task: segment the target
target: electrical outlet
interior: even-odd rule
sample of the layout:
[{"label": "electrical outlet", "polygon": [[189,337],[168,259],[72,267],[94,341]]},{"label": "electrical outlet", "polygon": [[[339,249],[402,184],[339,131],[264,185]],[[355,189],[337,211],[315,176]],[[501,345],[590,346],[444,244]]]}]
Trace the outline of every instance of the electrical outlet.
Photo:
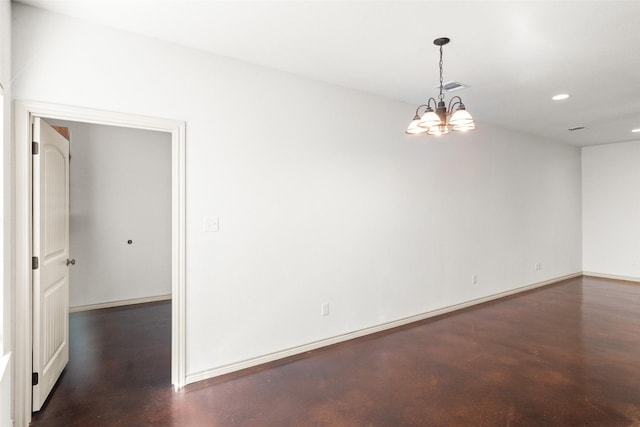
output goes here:
[{"label": "electrical outlet", "polygon": [[472,284],[477,284],[477,277],[476,275],[472,275],[472,281],[471,279]]},{"label": "electrical outlet", "polygon": [[203,231],[208,232],[218,232],[219,230],[219,217],[215,216],[204,216],[203,219]]},{"label": "electrical outlet", "polygon": [[321,315],[324,316],[328,316],[329,314],[329,303],[323,303],[321,306]]},{"label": "electrical outlet", "polygon": [[536,263],[535,266],[535,270],[538,271],[542,270],[542,264],[540,263]]}]

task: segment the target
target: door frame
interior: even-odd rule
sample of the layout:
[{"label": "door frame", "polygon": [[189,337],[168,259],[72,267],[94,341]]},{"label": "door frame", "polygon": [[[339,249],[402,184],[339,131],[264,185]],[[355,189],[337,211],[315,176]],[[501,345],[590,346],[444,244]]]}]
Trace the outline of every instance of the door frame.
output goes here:
[{"label": "door frame", "polygon": [[14,414],[16,426],[27,426],[31,420],[31,405],[32,306],[32,188],[31,119],[35,117],[166,132],[171,134],[172,204],[172,274],[171,381],[175,389],[182,388],[186,382],[186,297],[186,269],[185,242],[186,220],[185,214],[186,144],[186,123],[182,121],[98,110],[32,101],[15,101],[15,152],[15,249],[14,266],[15,270],[14,305],[14,396]]}]

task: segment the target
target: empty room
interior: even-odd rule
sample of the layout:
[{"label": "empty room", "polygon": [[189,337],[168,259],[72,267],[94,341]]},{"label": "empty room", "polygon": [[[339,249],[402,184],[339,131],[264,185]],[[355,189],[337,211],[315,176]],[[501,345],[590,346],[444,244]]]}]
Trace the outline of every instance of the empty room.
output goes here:
[{"label": "empty room", "polygon": [[[638,192],[640,178],[640,3],[629,1],[203,1],[3,0],[0,4],[0,80],[2,95],[3,246],[0,355],[0,427],[51,426],[640,426],[640,241]],[[115,131],[101,147],[92,148],[87,134]],[[161,142],[130,151],[147,135],[161,135]],[[72,129],[66,137],[50,125]]]}]

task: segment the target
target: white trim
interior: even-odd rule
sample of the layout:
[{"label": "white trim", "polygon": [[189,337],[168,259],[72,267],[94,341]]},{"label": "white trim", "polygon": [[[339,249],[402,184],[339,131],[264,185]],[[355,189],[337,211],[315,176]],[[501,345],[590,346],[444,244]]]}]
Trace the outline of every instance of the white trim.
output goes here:
[{"label": "white trim", "polygon": [[640,278],[638,277],[627,276],[608,274],[604,273],[592,272],[584,271],[583,274],[585,276],[604,278],[619,280],[625,281],[640,282]]},{"label": "white trim", "polygon": [[186,379],[188,384],[263,364],[335,344],[408,324],[487,302],[553,284],[564,280],[581,276],[582,272],[575,273],[536,283],[461,303],[424,313],[337,336],[269,354],[244,361],[197,373],[188,375]]},{"label": "white trim", "polygon": [[0,357],[0,425],[4,425],[8,426],[12,425],[10,412],[11,410],[11,372],[12,354],[10,352]]},{"label": "white trim", "polygon": [[0,382],[1,384],[3,380],[4,381],[5,374],[8,370],[9,363],[11,359],[11,354],[10,352],[0,357]]},{"label": "white trim", "polygon": [[85,305],[70,307],[68,311],[71,313],[108,308],[148,303],[153,302],[170,300],[173,296],[170,294],[161,295],[155,296],[113,301],[109,302]]},{"label": "white trim", "polygon": [[185,290],[186,283],[185,272],[186,261],[185,252],[185,226],[186,126],[184,121],[149,117],[37,102],[16,101],[15,108],[15,234],[15,312],[14,333],[15,356],[14,389],[15,393],[14,408],[15,423],[17,427],[27,426],[31,419],[31,349],[32,345],[31,324],[31,160],[30,124],[32,117],[39,117],[167,132],[171,134],[172,146],[172,355],[171,380],[176,389],[184,386],[186,377],[185,340],[186,331]]}]

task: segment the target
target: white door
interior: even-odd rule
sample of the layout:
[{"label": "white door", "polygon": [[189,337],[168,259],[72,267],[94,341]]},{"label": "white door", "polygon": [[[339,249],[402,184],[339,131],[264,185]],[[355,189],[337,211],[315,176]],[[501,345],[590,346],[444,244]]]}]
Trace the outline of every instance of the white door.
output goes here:
[{"label": "white door", "polygon": [[33,254],[34,258],[33,283],[33,364],[34,380],[32,406],[33,411],[39,411],[69,359],[68,334],[69,244],[69,142],[41,119],[35,117],[33,131],[34,146],[33,165]]}]

